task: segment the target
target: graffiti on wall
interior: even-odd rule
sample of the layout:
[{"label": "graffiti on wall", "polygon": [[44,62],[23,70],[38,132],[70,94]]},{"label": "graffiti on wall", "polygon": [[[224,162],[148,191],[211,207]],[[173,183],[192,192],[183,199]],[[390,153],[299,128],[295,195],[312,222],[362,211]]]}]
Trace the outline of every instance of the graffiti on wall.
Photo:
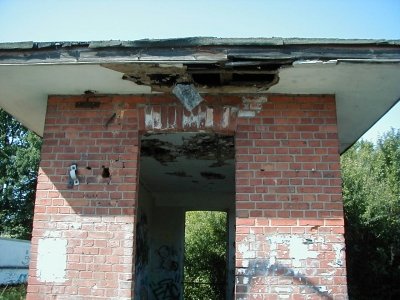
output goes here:
[{"label": "graffiti on wall", "polygon": [[[324,237],[313,237],[307,238],[289,234],[273,235],[262,238],[258,237],[254,234],[249,234],[238,246],[238,250],[243,259],[242,267],[237,269],[237,276],[238,284],[242,285],[244,297],[238,299],[247,299],[251,294],[253,290],[269,281],[274,283],[274,278],[278,277],[290,279],[290,282],[296,282],[301,288],[313,291],[322,299],[330,300],[331,299],[329,286],[319,285],[305,275],[308,274],[306,264],[318,260],[320,252],[316,250],[326,247]],[[324,278],[325,282],[331,282],[336,269],[343,267],[343,245],[338,243],[331,245],[335,252],[334,256],[328,264],[332,269],[320,274]],[[292,294],[294,286],[288,285],[274,285],[268,286],[269,291],[273,293],[284,294]],[[257,257],[256,253],[263,243],[261,242],[264,238],[266,242],[265,246],[268,250],[268,255],[263,258]]]},{"label": "graffiti on wall", "polygon": [[163,279],[154,284],[152,284],[152,289],[153,293],[157,300],[175,300],[180,298],[180,292],[176,282],[172,279]]},{"label": "graffiti on wall", "polygon": [[[310,289],[319,295],[321,299],[332,300],[333,298],[329,295],[329,291],[325,289],[325,287],[315,285],[315,284],[304,275],[300,272],[292,268],[276,263],[271,265],[269,259],[263,259],[259,260],[254,260],[250,261],[248,266],[243,274],[246,279],[245,295],[249,295],[255,282],[258,277],[273,276],[286,277],[291,279],[296,282]],[[280,288],[282,292],[291,292],[290,288]]]},{"label": "graffiti on wall", "polygon": [[160,280],[156,281],[151,284],[151,288],[155,299],[160,300],[179,300],[181,295],[180,286],[180,278],[179,265],[178,254],[176,250],[172,247],[166,245],[162,245],[156,251],[159,262],[159,266],[158,267]]}]

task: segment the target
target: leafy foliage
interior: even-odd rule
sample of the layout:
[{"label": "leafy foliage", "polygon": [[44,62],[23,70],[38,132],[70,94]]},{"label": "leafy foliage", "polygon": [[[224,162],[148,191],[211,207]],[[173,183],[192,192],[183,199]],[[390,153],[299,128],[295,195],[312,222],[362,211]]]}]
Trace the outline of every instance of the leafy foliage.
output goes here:
[{"label": "leafy foliage", "polygon": [[184,299],[194,300],[219,299],[225,299],[226,283],[227,251],[227,214],[223,212],[199,211],[186,212],[185,247],[184,280]]},{"label": "leafy foliage", "polygon": [[0,236],[24,239],[29,239],[31,234],[32,226],[33,209],[37,176],[37,172],[40,155],[41,140],[38,136],[29,131],[7,113],[0,109]]},{"label": "leafy foliage", "polygon": [[0,286],[0,300],[21,300],[26,299],[26,286],[27,285],[23,284],[22,285],[12,286],[7,286],[9,285],[4,286]]},{"label": "leafy foliage", "polygon": [[400,130],[392,130],[380,138],[376,146],[369,142],[362,141],[357,143],[341,157],[343,184],[343,192],[346,220],[346,233],[349,291],[350,299],[400,299],[400,289],[398,285],[400,281]]}]

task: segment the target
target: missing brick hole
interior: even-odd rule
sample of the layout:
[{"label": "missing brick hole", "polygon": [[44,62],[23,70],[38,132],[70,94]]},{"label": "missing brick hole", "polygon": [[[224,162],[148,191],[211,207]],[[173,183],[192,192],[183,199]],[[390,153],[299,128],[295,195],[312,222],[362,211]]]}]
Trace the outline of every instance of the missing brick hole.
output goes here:
[{"label": "missing brick hole", "polygon": [[92,168],[89,166],[86,167],[87,170],[91,170]]},{"label": "missing brick hole", "polygon": [[101,177],[102,176],[104,178],[110,178],[110,172],[108,167],[106,167],[102,166],[103,169]]}]

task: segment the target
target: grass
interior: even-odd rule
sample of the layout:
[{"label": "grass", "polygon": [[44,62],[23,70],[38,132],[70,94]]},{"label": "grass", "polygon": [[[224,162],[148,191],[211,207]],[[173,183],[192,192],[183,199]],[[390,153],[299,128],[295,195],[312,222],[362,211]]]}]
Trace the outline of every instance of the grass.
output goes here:
[{"label": "grass", "polygon": [[12,286],[7,285],[3,286],[0,286],[0,300],[19,300],[26,299],[26,287],[25,283],[20,285],[16,285]]}]

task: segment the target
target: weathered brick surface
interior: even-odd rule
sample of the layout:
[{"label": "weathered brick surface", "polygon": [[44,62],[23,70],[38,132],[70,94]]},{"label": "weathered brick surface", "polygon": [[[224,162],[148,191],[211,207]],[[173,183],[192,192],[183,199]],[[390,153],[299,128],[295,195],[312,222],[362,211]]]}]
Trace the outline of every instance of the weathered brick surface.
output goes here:
[{"label": "weathered brick surface", "polygon": [[[205,101],[189,114],[172,96],[111,96],[88,99],[101,102],[99,109],[75,108],[75,102],[86,101],[85,97],[49,97],[36,202],[28,294],[29,299],[131,299],[133,286],[134,246],[139,136],[140,132],[153,131],[194,131],[205,130],[231,133],[235,135],[236,149],[236,262],[235,299],[343,299],[347,297],[344,253],[343,222],[335,101],[333,96],[292,96],[271,95],[262,97],[226,96],[206,96]],[[58,282],[46,282],[45,275],[38,273],[38,262],[44,263],[46,252],[38,253],[39,243],[49,239],[56,244],[66,242],[66,267]],[[68,167],[75,162],[78,166],[80,186],[68,187]]]},{"label": "weathered brick surface", "polygon": [[297,96],[271,96],[255,118],[239,118],[236,133],[236,218],[236,280],[235,287],[236,299],[347,299],[343,230],[343,212],[341,192],[335,101],[331,96],[314,97]]},{"label": "weathered brick surface", "polygon": [[[99,109],[76,108],[75,103],[86,99],[79,97],[49,97],[42,151],[42,159],[39,172],[32,244],[32,254],[29,278],[28,299],[53,299],[52,296],[62,299],[96,298],[101,299],[131,299],[133,259],[135,209],[138,151],[138,118],[136,105],[134,99],[113,99],[109,97],[89,100],[101,101]],[[39,241],[52,238],[56,241],[67,241],[66,258],[66,267],[64,278],[55,283],[42,281],[37,267],[37,260],[41,256],[42,261],[46,261],[45,253],[37,253]],[[68,168],[72,163],[77,163],[80,186],[68,187]],[[104,169],[109,169],[110,177],[104,178]],[[59,263],[49,261],[49,265]]]}]

